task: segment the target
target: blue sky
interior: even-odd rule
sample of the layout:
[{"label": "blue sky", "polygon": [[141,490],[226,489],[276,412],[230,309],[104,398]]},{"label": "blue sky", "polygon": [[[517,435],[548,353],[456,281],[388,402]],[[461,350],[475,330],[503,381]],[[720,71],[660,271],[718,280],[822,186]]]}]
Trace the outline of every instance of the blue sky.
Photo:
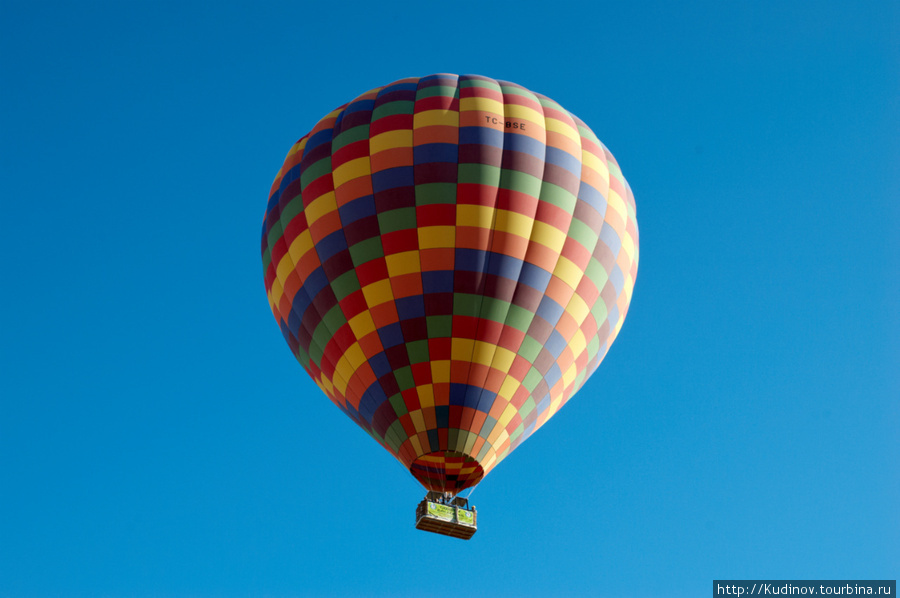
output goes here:
[{"label": "blue sky", "polygon": [[[707,596],[712,579],[896,579],[900,568],[900,241],[900,4],[879,2],[608,2],[304,3],[4,3],[0,31],[0,170],[3,291],[0,295],[0,596],[419,596],[426,592],[475,596],[590,595],[617,597]],[[422,533],[412,527],[421,488],[404,469],[325,399],[291,356],[267,308],[257,239],[270,183],[289,147],[325,113],[372,87],[437,72],[472,73],[513,81],[557,100],[588,123],[616,156],[636,196],[642,255],[632,306],[621,334],[595,376],[565,408],[477,487],[480,530],[470,543]]]}]

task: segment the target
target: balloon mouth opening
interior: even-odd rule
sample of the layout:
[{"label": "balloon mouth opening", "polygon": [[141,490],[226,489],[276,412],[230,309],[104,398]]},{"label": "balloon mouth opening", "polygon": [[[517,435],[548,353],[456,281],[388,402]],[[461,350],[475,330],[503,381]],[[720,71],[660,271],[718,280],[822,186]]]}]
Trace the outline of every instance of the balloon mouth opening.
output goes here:
[{"label": "balloon mouth opening", "polygon": [[481,465],[471,456],[463,453],[452,451],[435,451],[419,457],[410,465],[410,472],[426,489],[435,491],[457,493],[462,490],[472,487],[479,483],[485,474]]}]

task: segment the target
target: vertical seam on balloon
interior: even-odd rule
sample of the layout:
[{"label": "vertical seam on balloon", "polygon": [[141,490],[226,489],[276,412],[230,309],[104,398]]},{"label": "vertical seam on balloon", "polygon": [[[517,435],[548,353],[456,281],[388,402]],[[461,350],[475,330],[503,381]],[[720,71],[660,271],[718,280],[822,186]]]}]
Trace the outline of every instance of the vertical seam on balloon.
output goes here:
[{"label": "vertical seam on balloon", "polygon": [[[483,267],[482,278],[479,284],[480,288],[475,290],[475,296],[480,299],[476,312],[478,316],[475,334],[472,339],[472,349],[467,361],[468,365],[464,380],[467,388],[469,385],[478,333],[484,299],[484,289],[486,284],[489,262],[491,255],[490,250],[492,246],[494,229],[496,222],[496,215],[500,184],[502,180],[503,148],[505,144],[505,138],[501,134],[500,173],[494,195],[489,237],[486,246],[486,259]],[[480,402],[484,388],[477,395],[475,404],[471,408],[477,411],[477,406]],[[502,95],[502,88],[499,81],[490,79],[500,89]],[[481,465],[476,454],[470,456]],[[483,436],[484,444],[487,444],[487,438]],[[474,432],[476,436],[481,437],[479,432]],[[459,183],[459,179],[457,175],[457,190]],[[505,102],[504,104],[504,116],[505,114]],[[472,433],[471,429],[467,431]]]},{"label": "vertical seam on balloon", "polygon": [[[541,175],[542,187],[546,171],[547,144],[546,127],[546,120],[545,118],[544,127],[545,132],[544,137],[544,157],[542,161],[542,171]],[[500,337],[495,345],[491,355],[491,364],[487,367],[492,368],[494,360],[497,354],[497,349],[502,343],[505,330],[501,330]],[[544,117],[543,107],[540,102],[536,94],[527,90],[521,89],[528,92],[535,101],[535,102],[540,109],[541,116]],[[491,443],[491,448],[495,449],[495,460],[491,465],[490,469],[492,470],[502,459]],[[503,326],[505,327],[508,320],[512,304],[513,304],[511,300],[509,305],[506,309]],[[498,418],[493,428],[488,433],[488,437],[492,436],[495,431],[500,427],[500,419]],[[504,103],[504,122],[506,121],[507,115],[506,105],[508,105],[506,101],[506,93],[503,91]],[[525,261],[524,259],[527,255],[527,247],[523,258],[523,264],[519,271],[519,276],[521,276],[521,271],[524,266]],[[532,221],[531,231],[529,233],[529,238],[534,230],[534,222],[536,222],[536,217]],[[479,401],[481,397],[486,389],[482,385]],[[499,391],[496,399],[495,397],[495,404],[499,397]],[[535,211],[535,216],[537,215],[537,207]],[[540,197],[536,198],[540,203]],[[511,400],[507,404],[512,404]],[[501,83],[501,91],[502,89],[502,81]],[[491,375],[489,371],[487,375]],[[517,281],[517,288],[518,286],[518,279]],[[513,298],[515,295],[514,291]]]}]

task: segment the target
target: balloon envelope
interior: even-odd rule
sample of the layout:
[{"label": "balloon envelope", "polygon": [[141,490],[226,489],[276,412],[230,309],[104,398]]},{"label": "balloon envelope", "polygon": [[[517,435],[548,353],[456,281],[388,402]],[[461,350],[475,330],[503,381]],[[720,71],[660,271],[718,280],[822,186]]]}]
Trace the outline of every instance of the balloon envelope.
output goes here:
[{"label": "balloon envelope", "polygon": [[552,100],[514,84],[482,77],[444,74],[401,80],[368,92],[324,117],[292,147],[272,186],[262,234],[263,267],[269,304],[293,354],[330,400],[404,464],[427,489],[455,492],[474,485],[563,406],[598,366],[621,328],[630,301],[638,264],[638,236],[633,195],[612,155],[585,124]]}]

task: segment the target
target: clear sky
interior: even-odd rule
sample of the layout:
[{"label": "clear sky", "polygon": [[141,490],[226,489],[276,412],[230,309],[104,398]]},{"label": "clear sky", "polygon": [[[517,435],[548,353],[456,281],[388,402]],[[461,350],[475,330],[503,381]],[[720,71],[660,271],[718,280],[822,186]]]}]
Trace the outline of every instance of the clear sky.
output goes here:
[{"label": "clear sky", "polygon": [[[101,596],[267,597],[376,595],[688,597],[709,595],[712,579],[896,579],[900,572],[900,7],[896,1],[606,2],[40,2],[4,0],[0,22],[0,270],[0,597]],[[595,376],[561,412],[486,478],[473,494],[481,528],[469,543],[420,532],[412,527],[422,489],[402,467],[325,398],[293,359],[269,311],[263,286],[258,236],[270,184],[291,144],[327,112],[367,90],[401,78],[438,72],[480,74],[517,83],[553,98],[588,123],[616,156],[635,193],[642,251],[634,298],[622,332]]]}]

